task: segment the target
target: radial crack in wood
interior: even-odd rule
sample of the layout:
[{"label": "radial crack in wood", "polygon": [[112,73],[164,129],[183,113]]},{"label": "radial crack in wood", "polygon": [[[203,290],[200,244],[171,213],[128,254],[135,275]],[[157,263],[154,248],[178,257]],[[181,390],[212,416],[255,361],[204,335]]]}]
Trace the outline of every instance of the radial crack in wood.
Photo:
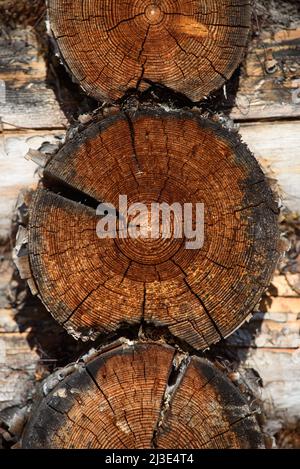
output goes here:
[{"label": "radial crack in wood", "polygon": [[[92,125],[69,141],[47,164],[44,172],[46,188],[37,191],[30,209],[29,236],[29,253],[31,270],[41,298],[56,320],[78,339],[94,339],[100,334],[112,333],[126,325],[150,324],[167,328],[174,337],[197,349],[205,349],[227,336],[240,326],[258,302],[274,271],[279,255],[279,236],[277,222],[277,204],[260,168],[255,159],[237,135],[192,113],[168,113],[156,110],[148,110],[129,115],[119,114]],[[204,203],[204,246],[200,249],[188,249],[185,236],[175,238],[175,220],[183,224],[178,213],[170,217],[170,236],[164,236],[164,227],[160,227],[159,238],[141,232],[135,237],[123,238],[120,212],[115,238],[100,239],[96,231],[100,219],[95,209],[99,201],[119,208],[119,195],[127,195],[128,206],[134,203],[143,203],[150,210],[154,202],[179,205]],[[147,227],[148,219],[140,217],[140,228]],[[197,219],[193,209],[192,224],[195,230]]]},{"label": "radial crack in wood", "polygon": [[98,99],[112,101],[119,99],[131,88],[143,88],[150,82],[161,84],[184,94],[194,101],[198,101],[220,87],[230,77],[241,61],[245,52],[251,21],[251,3],[237,0],[181,0],[176,2],[168,0],[133,0],[126,2],[119,0],[72,0],[49,0],[49,15],[51,27],[59,49],[66,64],[76,78],[88,93]]},{"label": "radial crack in wood", "polygon": [[[101,352],[85,364],[78,365],[76,370],[57,385],[34,409],[23,438],[23,448],[43,448],[68,449],[72,448],[135,449],[155,448],[159,449],[226,448],[264,448],[263,439],[255,418],[245,400],[238,390],[207,360],[191,357],[186,364],[183,370],[177,368],[178,353],[173,348],[153,343],[127,343],[113,346],[108,350]],[[177,387],[172,383],[177,372],[182,374]]]}]

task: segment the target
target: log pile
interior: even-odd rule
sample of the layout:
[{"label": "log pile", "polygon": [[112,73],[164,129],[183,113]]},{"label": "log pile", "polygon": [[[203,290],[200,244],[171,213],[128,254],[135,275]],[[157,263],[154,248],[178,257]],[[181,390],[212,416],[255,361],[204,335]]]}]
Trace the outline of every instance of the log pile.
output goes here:
[{"label": "log pile", "polygon": [[[163,110],[159,107],[139,105],[139,111],[121,106],[121,111],[104,119],[96,115],[93,121],[73,134],[56,154],[43,163],[43,178],[30,206],[28,232],[20,232],[18,255],[21,274],[58,322],[78,340],[109,342],[112,334],[122,335],[125,329],[136,330],[136,341],[116,346],[112,344],[63,371],[61,379],[45,382],[42,400],[34,409],[23,439],[23,447],[164,448],[263,448],[263,440],[254,416],[242,395],[213,365],[196,356],[240,327],[258,302],[270,281],[279,257],[278,204],[262,171],[251,153],[238,136],[195,112]],[[116,7],[114,2],[89,2],[85,10],[79,8],[80,1],[60,2],[50,0],[49,5],[50,24],[59,49],[68,68],[88,94],[115,103],[135,89],[135,97],[153,82],[168,87],[196,102],[229,80],[244,54],[250,26],[250,6],[236,1],[213,1],[177,2],[176,12],[170,2],[132,2],[124,9]],[[183,240],[176,237],[153,239],[100,239],[97,235],[97,206],[101,203],[116,205],[121,194],[126,194],[130,203],[203,203],[205,208],[204,243],[201,249],[187,250]],[[149,327],[158,340],[154,343],[148,335]],[[148,223],[141,218],[140,229]],[[193,212],[191,225],[197,223]]]}]

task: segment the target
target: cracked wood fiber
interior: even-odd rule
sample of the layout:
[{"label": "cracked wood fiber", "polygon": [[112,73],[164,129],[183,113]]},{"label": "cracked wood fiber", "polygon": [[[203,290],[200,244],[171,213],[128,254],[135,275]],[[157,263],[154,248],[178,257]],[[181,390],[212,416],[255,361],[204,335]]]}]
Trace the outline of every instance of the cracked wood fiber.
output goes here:
[{"label": "cracked wood fiber", "polygon": [[[279,236],[277,222],[277,204],[261,170],[255,159],[237,135],[190,112],[171,112],[148,110],[131,115],[122,113],[90,126],[74,137],[50,160],[44,171],[44,187],[37,190],[30,209],[29,236],[29,253],[31,270],[41,299],[57,321],[62,324],[73,336],[86,340],[130,326],[150,324],[163,328],[182,341],[197,349],[205,349],[232,333],[247,317],[259,300],[273,273],[279,256]],[[138,239],[99,239],[95,230],[100,218],[94,210],[100,200],[118,207],[120,194],[127,194],[129,204],[143,202],[150,208],[152,202],[205,204],[204,246],[200,249],[186,250],[185,239],[154,239],[138,237]]]},{"label": "cracked wood fiber", "polygon": [[255,418],[241,394],[215,367],[206,360],[195,357],[181,356],[174,348],[153,343],[135,343],[128,345],[112,345],[110,349],[102,352],[85,364],[79,365],[78,369],[62,381],[45,397],[36,406],[23,437],[23,448],[113,448],[118,449],[133,448],[137,449],[148,448],[174,449],[183,448],[264,448],[260,431]]},{"label": "cracked wood fiber", "polygon": [[184,94],[194,101],[198,101],[220,87],[230,77],[241,61],[244,55],[249,33],[251,17],[251,2],[236,0],[191,0],[133,0],[126,2],[122,0],[49,0],[49,12],[50,24],[59,49],[67,66],[86,91],[92,96],[100,100],[114,101],[122,97],[127,90],[136,88],[143,89],[147,83],[159,83]]}]

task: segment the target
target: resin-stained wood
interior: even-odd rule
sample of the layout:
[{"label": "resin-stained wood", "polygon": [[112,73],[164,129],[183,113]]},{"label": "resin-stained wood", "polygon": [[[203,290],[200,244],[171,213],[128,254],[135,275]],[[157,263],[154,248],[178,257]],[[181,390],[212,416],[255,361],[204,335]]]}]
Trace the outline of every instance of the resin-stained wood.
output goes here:
[{"label": "resin-stained wood", "polygon": [[134,343],[135,344],[114,345],[78,367],[47,394],[34,409],[23,439],[23,448],[49,448],[64,449],[77,448],[136,449],[155,448],[159,449],[226,448],[264,448],[263,441],[258,425],[245,400],[236,388],[216,369],[206,360],[178,354],[173,348],[153,343],[146,344]]},{"label": "resin-stained wood", "polygon": [[[243,322],[259,300],[271,277],[278,259],[277,204],[260,168],[247,148],[236,135],[191,113],[168,113],[161,111],[149,111],[128,115],[120,114],[91,126],[68,142],[48,163],[44,171],[44,187],[37,191],[30,209],[29,238],[29,254],[31,270],[39,295],[53,316],[73,335],[84,340],[113,332],[125,326],[148,324],[166,328],[173,335],[197,349],[205,349],[227,336]],[[102,201],[118,208],[120,194],[128,197],[128,205],[139,202],[150,208],[151,202],[180,203],[204,204],[204,244],[202,248],[188,249],[185,238],[174,239],[174,216],[170,236],[154,239],[143,234],[134,239],[130,236],[123,240],[121,229],[117,230],[116,239],[99,239],[96,232],[100,216],[96,215],[96,205]],[[194,226],[196,221],[194,209],[192,217]],[[146,221],[141,220],[141,229]]]},{"label": "resin-stained wood", "polygon": [[85,90],[91,95],[100,100],[118,100],[130,89],[135,88],[143,89],[147,83],[159,83],[184,94],[194,101],[199,100],[221,86],[230,77],[244,56],[250,27],[251,11],[250,2],[241,2],[237,0],[182,0],[178,1],[162,0],[133,0],[126,2],[119,0],[96,0],[83,2],[79,0],[49,0],[49,14],[50,24],[59,49],[66,64]]}]

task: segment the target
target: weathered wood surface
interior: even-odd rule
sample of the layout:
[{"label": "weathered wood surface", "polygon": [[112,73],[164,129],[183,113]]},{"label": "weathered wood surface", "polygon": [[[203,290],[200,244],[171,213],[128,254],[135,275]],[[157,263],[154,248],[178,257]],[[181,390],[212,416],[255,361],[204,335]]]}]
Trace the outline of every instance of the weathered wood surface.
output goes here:
[{"label": "weathered wood surface", "polygon": [[259,161],[268,177],[277,181],[278,191],[283,205],[289,209],[296,212],[300,212],[300,121],[275,121],[273,122],[257,122],[241,125],[240,130],[242,138],[248,145],[250,149]]},{"label": "weathered wood surface", "polygon": [[122,345],[111,345],[109,350],[99,353],[85,363],[78,364],[73,370],[64,370],[68,376],[55,386],[55,377],[50,377],[43,385],[45,396],[35,408],[23,438],[23,448],[107,448],[120,449],[131,448],[135,449],[150,448],[162,449],[219,448],[264,448],[263,439],[255,418],[246,401],[235,387],[208,361],[176,352],[174,348],[151,343],[126,343]]},{"label": "weathered wood surface", "polygon": [[235,106],[231,113],[231,118],[242,122],[249,120],[295,118],[300,117],[300,21],[290,30],[279,30],[275,32],[265,31],[252,41],[243,67]]},{"label": "weathered wood surface", "polygon": [[[299,13],[297,1],[272,2],[271,9],[269,0],[256,2],[258,6],[264,2],[268,23],[262,21],[263,29],[262,34],[267,45],[272,49],[274,45],[274,34],[269,31],[274,29],[276,35],[277,69],[274,76],[279,75],[279,81],[273,81],[274,74],[264,74],[264,63],[260,64],[256,56],[262,54],[260,38],[250,44],[250,54],[247,60],[247,68],[252,79],[242,72],[238,102],[233,114],[237,120],[258,119],[251,128],[246,122],[244,139],[258,158],[271,178],[280,177],[283,202],[294,210],[300,211],[298,175],[299,168],[294,163],[299,158],[300,138],[297,121],[291,118],[299,116],[299,103],[291,105],[290,92],[296,96],[299,76],[298,68],[299,40],[297,34],[299,27]],[[260,374],[267,391],[262,391],[263,402],[273,433],[294,424],[300,414],[299,405],[299,348],[297,331],[300,309],[294,300],[300,293],[290,288],[285,276],[275,276],[274,283],[280,284],[274,304],[271,319],[266,315],[266,325],[262,316],[255,316],[253,324],[257,330],[256,346],[253,342],[253,334],[248,333],[244,343],[253,343],[250,349],[242,346],[241,341],[233,349],[235,354],[239,354],[241,361],[241,373],[251,367]],[[55,100],[55,94],[44,79],[48,74],[45,60],[40,54],[40,46],[31,29],[29,40],[28,31],[23,28],[15,32],[19,46],[10,51],[9,36],[2,36],[1,56],[5,57],[5,68],[0,66],[0,75],[15,81],[14,88],[9,87],[10,106],[0,105],[0,115],[2,120],[13,125],[2,124],[8,129],[15,130],[14,124],[34,129],[28,132],[28,136],[36,135],[61,134],[66,124],[65,114]],[[2,409],[15,405],[22,406],[33,391],[37,371],[40,367],[40,348],[37,344],[33,346],[30,337],[31,325],[25,332],[19,333],[20,327],[16,319],[17,310],[8,305],[5,295],[10,276],[5,279],[2,259],[0,278],[4,285],[1,291],[1,322],[2,360],[0,374],[2,402]],[[28,145],[24,143],[24,149],[14,156],[19,173],[28,174],[29,178],[25,185],[35,183],[33,164],[31,174],[27,173],[29,163],[21,156],[28,151]],[[40,100],[40,106],[34,106],[34,96],[30,94],[31,84],[35,80],[31,72],[26,72],[29,66],[36,70]],[[32,356],[32,363],[26,369],[27,375],[23,373],[16,378],[16,358],[21,363],[25,356]],[[1,179],[13,181],[7,158],[1,162]],[[7,237],[9,223],[5,191],[1,196],[1,209],[5,210],[4,232]],[[14,56],[18,56],[16,50],[22,50],[18,66],[22,73],[14,75]],[[282,72],[283,61],[287,57],[293,69]],[[8,205],[15,198],[20,187],[18,183],[13,190],[13,198],[8,193]],[[287,34],[293,37],[293,44],[282,44]],[[0,138],[13,136],[19,138],[19,133],[3,133]],[[11,345],[10,333],[13,337],[15,352],[11,354]],[[35,128],[45,127],[52,130],[34,132]],[[55,360],[56,353],[54,349],[47,358]],[[293,280],[297,285],[299,274],[294,274]],[[24,85],[27,93],[17,93]],[[40,329],[37,316],[35,333]],[[279,155],[287,164],[280,165]],[[243,122],[239,130],[243,135],[244,129]],[[277,304],[284,297],[283,307]],[[33,117],[39,110],[39,118]],[[282,76],[288,76],[287,80],[282,80]],[[31,45],[27,49],[26,40]],[[295,189],[290,191],[291,183]],[[276,124],[267,120],[276,120]],[[23,353],[16,353],[18,348]],[[281,363],[276,372],[275,367]],[[29,8],[32,12],[32,1]],[[247,363],[243,365],[247,355]],[[27,140],[26,134],[23,141]]]},{"label": "weathered wood surface", "polygon": [[[47,164],[44,170],[44,188],[37,191],[31,203],[28,230],[28,248],[31,271],[40,297],[56,320],[75,336],[85,340],[115,331],[125,325],[151,324],[167,328],[171,334],[193,347],[203,350],[227,336],[243,322],[259,301],[274,272],[279,256],[278,204],[258,164],[245,145],[240,142],[237,135],[190,112],[167,112],[160,110],[148,110],[128,114],[120,113],[113,117],[91,125],[69,141]],[[147,213],[140,212],[137,235],[132,236],[130,225],[137,212],[129,209],[132,204],[143,203],[148,211],[154,202],[161,204],[180,204],[168,228],[158,220],[153,228],[158,230],[158,237],[152,235]],[[111,205],[119,211],[119,223],[109,237],[98,239],[97,232],[99,221],[95,209],[100,202]],[[198,227],[197,239],[181,229],[189,223]],[[194,214],[181,213],[184,203],[194,204]],[[120,194],[127,194],[126,214],[119,205]],[[204,204],[203,218],[195,217],[196,203]],[[78,203],[70,197],[70,188],[83,194]],[[84,197],[93,198],[94,205],[84,201]],[[125,235],[124,222],[129,228],[129,235]]]},{"label": "weathered wood surface", "polygon": [[184,94],[194,101],[198,101],[220,87],[232,75],[244,56],[251,23],[251,3],[241,3],[237,0],[209,0],[195,1],[179,0],[173,3],[165,0],[157,2],[132,0],[128,3],[97,0],[82,7],[82,1],[49,0],[49,15],[50,25],[66,64],[84,89],[91,95],[101,100],[116,100],[122,98],[128,90],[144,88],[148,83],[158,83]]},{"label": "weathered wood surface", "polygon": [[[237,98],[237,106],[232,110],[231,117],[239,121],[299,117],[300,101],[299,61],[300,37],[300,23],[296,17],[288,30],[277,27],[275,33],[269,30],[263,30],[259,36],[250,42],[250,49],[243,67]],[[1,91],[0,115],[4,123],[4,127],[14,128],[14,126],[30,128],[65,128],[67,121],[65,114],[59,105],[66,106],[65,102],[59,102],[55,93],[55,83],[46,83],[45,81],[49,72],[46,67],[41,44],[32,28],[14,30],[8,35],[2,34],[0,41],[0,74],[1,86],[6,88],[6,104],[2,101],[5,94]],[[275,71],[270,74],[270,65]]]},{"label": "weathered wood surface", "polygon": [[4,30],[0,36],[0,121],[1,129],[10,129],[14,130],[23,129],[64,129],[67,124],[67,120],[63,111],[55,94],[53,86],[46,82],[48,71],[46,67],[45,60],[35,32],[29,27],[26,29],[17,29],[5,34]]},{"label": "weathered wood surface", "polygon": [[250,370],[255,370],[253,390],[258,400],[262,402],[267,416],[265,427],[267,433],[274,435],[285,428],[294,429],[298,426],[300,408],[299,395],[300,355],[300,323],[299,274],[288,274],[278,274],[274,277],[269,293],[265,300],[261,305],[260,312],[255,313],[252,319],[226,341],[226,350],[225,354],[231,361],[231,366],[235,363],[235,368],[241,376],[237,377],[238,382]]},{"label": "weathered wood surface", "polygon": [[[258,82],[268,83],[267,88],[272,93],[273,97],[264,92],[257,103],[249,94],[255,92],[256,85],[251,84],[247,85],[248,78],[244,73],[241,79],[237,100],[240,110],[234,109],[231,116],[240,121],[257,118],[262,120],[271,119],[276,122],[256,123],[253,127],[248,124],[241,124],[240,130],[244,140],[250,147],[270,177],[279,180],[283,203],[293,210],[299,210],[300,186],[297,181],[297,177],[299,169],[299,159],[300,135],[297,122],[281,122],[277,119],[295,117],[299,116],[300,102],[297,97],[299,75],[298,70],[284,73],[290,78],[283,80],[275,80],[273,75],[261,76],[257,77]],[[46,128],[61,133],[67,124],[67,119],[55,95],[53,83],[50,87],[46,81],[47,71],[45,61],[40,51],[40,46],[35,35],[32,30],[18,30],[9,37],[3,35],[0,41],[0,50],[2,45],[0,64],[0,77],[2,89],[0,99],[0,117],[2,121],[2,129],[20,130],[24,127],[33,130],[41,128]],[[259,73],[263,66],[256,63],[257,51],[253,51],[247,58],[247,68],[254,69]],[[27,172],[29,167],[21,158],[25,152],[21,150],[19,160],[20,170]],[[284,38],[288,32],[280,30],[276,34]],[[2,138],[0,134],[0,152],[4,155]],[[3,177],[7,178],[6,169],[2,163]],[[292,110],[290,107],[292,98],[294,100]],[[278,161],[279,156],[287,164]],[[65,100],[63,107],[69,107]],[[274,97],[275,89],[279,92]],[[293,28],[290,34],[295,34]]]},{"label": "weathered wood surface", "polygon": [[[28,406],[34,398],[37,382],[46,377],[48,373],[57,367],[63,366],[69,363],[83,352],[74,340],[69,337],[55,322],[39,303],[28,296],[23,284],[16,280],[14,269],[8,252],[1,257],[0,266],[0,434],[2,428],[9,428],[8,438],[15,442],[19,437],[28,412]],[[15,428],[15,420],[18,415],[18,429]],[[0,435],[0,448],[2,443]],[[10,440],[5,443],[11,444]]]},{"label": "weathered wood surface", "polygon": [[[244,124],[239,128],[243,139],[247,144],[262,166],[267,176],[278,181],[280,197],[284,205],[295,212],[300,211],[300,186],[299,182],[300,166],[300,124],[296,122],[287,122],[277,121],[273,123],[262,123]],[[50,132],[32,131],[12,132],[0,134],[0,207],[1,212],[0,227],[0,235],[3,240],[8,237],[11,224],[12,210],[17,198],[20,189],[24,187],[32,187],[37,181],[36,171],[37,167],[33,162],[27,161],[24,157],[30,148],[37,149],[48,142],[54,144],[63,140],[63,131],[58,129]]]},{"label": "weathered wood surface", "polygon": [[37,150],[42,147],[59,144],[64,136],[58,131],[45,132],[37,131],[21,131],[15,132],[8,132],[0,133],[0,215],[0,238],[4,242],[10,235],[12,219],[12,215],[18,195],[22,189],[34,188],[38,182],[37,165],[33,162],[24,158],[30,150]]},{"label": "weathered wood surface", "polygon": [[[274,434],[283,428],[289,428],[297,423],[300,410],[299,398],[300,348],[299,330],[300,324],[300,307],[294,290],[289,287],[283,275],[276,275],[272,283],[277,289],[280,296],[273,298],[271,307],[266,306],[273,311],[266,314],[256,313],[251,321],[227,341],[227,347],[231,352],[231,361],[237,361],[237,369],[242,377],[248,370],[254,369],[262,381],[263,386],[253,386],[257,393],[257,398],[262,401],[267,417],[265,431]],[[32,339],[38,332],[43,333],[39,320],[40,312],[34,313],[31,307],[27,309],[25,322],[21,328],[24,332],[20,333],[20,322],[17,318],[18,310],[12,308],[4,298],[12,273],[10,269],[2,263],[1,270],[1,311],[0,334],[1,351],[0,376],[1,387],[0,400],[0,416],[7,424],[12,420],[7,410],[21,408],[30,402],[35,391],[37,381],[45,376],[46,369],[55,367],[57,362],[56,347],[52,347],[50,355],[45,353],[45,346]],[[53,324],[49,323],[47,335],[49,344],[53,339]],[[291,298],[296,300],[291,306]],[[41,359],[41,352],[45,359]],[[65,337],[62,341],[65,345]],[[32,323],[34,328],[32,333]]]}]

